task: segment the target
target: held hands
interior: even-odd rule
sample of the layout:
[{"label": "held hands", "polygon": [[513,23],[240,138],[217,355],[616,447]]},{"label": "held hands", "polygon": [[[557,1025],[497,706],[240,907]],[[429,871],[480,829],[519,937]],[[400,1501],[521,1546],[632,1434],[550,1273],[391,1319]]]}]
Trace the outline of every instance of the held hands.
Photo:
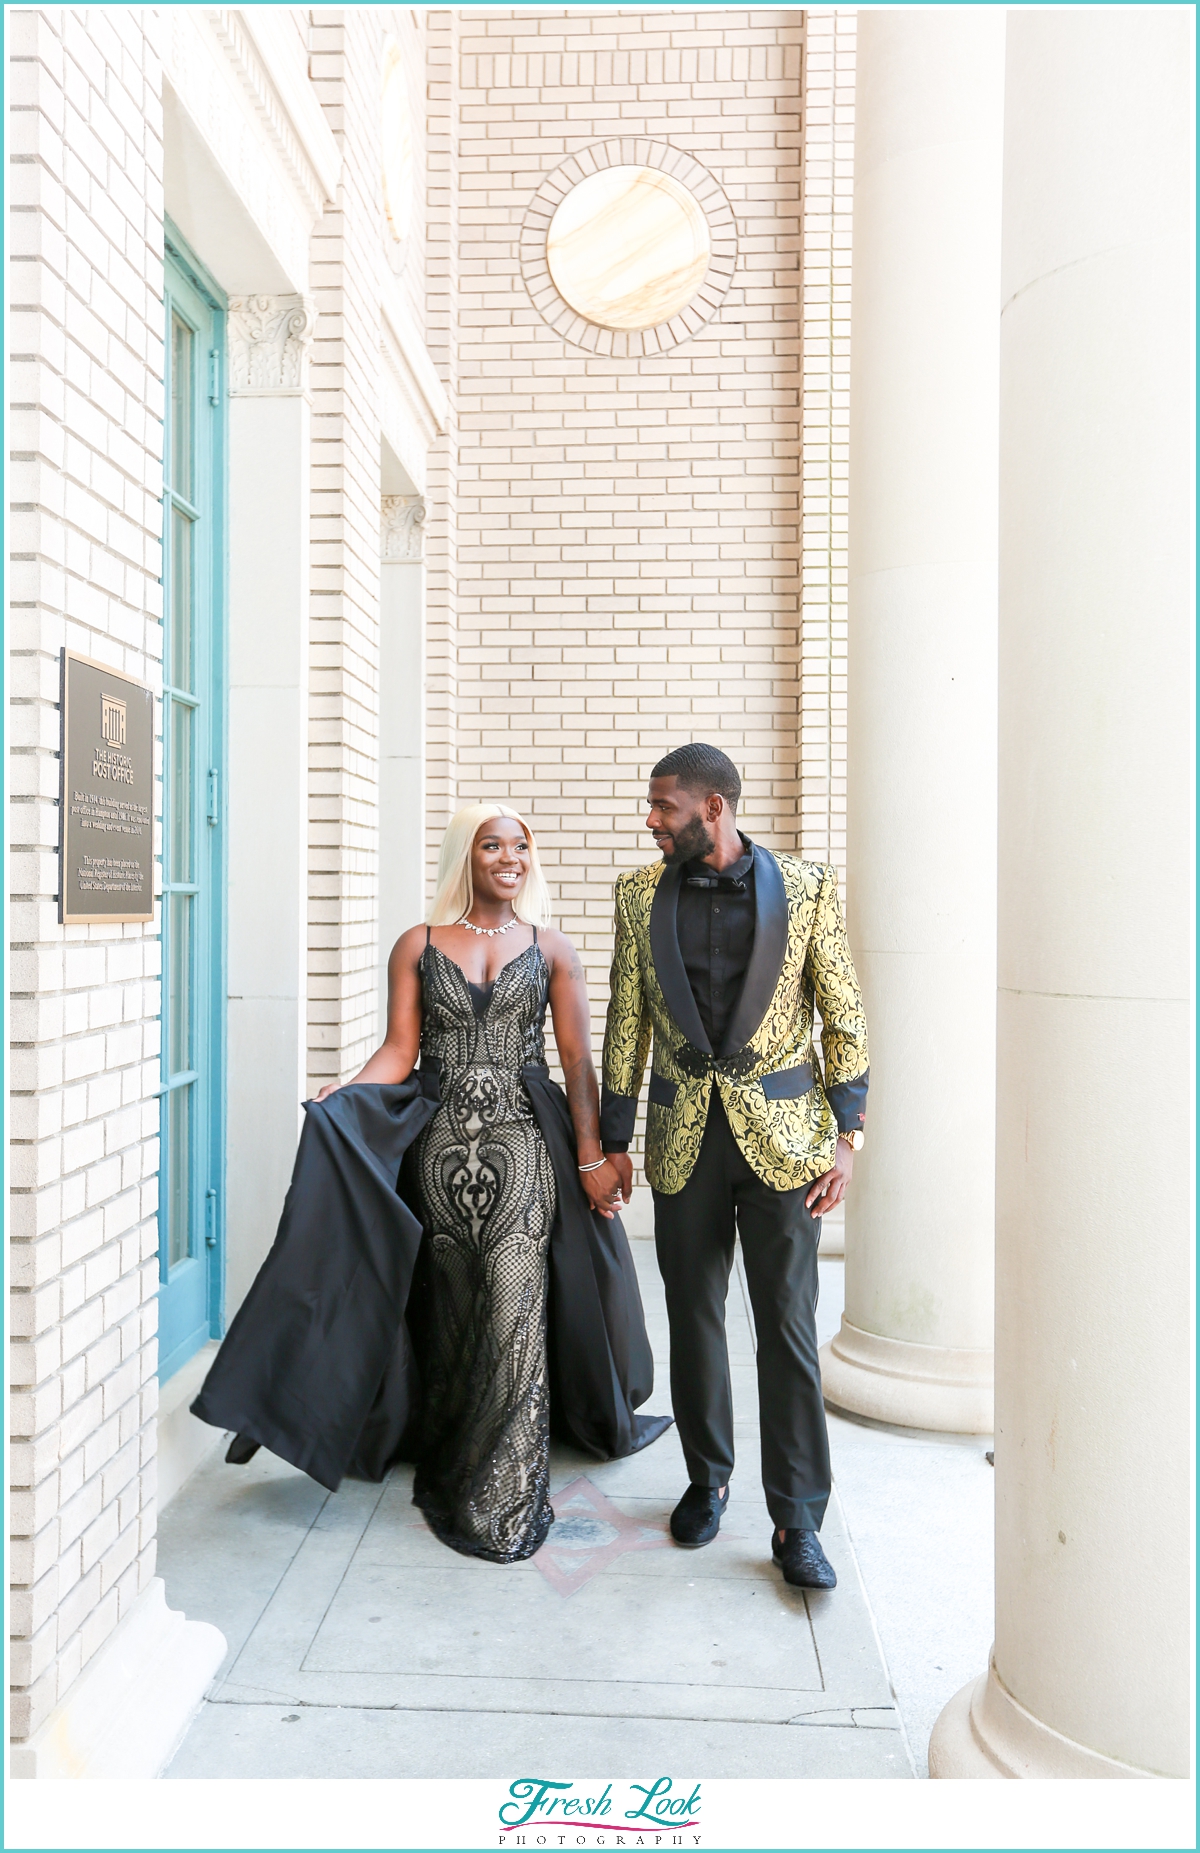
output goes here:
[{"label": "held hands", "polygon": [[826,1214],[843,1201],[852,1175],[854,1155],[852,1148],[839,1137],[836,1149],[835,1165],[832,1169],[815,1180],[805,1199],[806,1208],[816,1217]]},{"label": "held hands", "polygon": [[627,1153],[605,1153],[609,1163],[615,1170],[620,1181],[621,1197],[624,1204],[628,1204],[631,1198],[633,1185],[633,1171],[632,1160]]},{"label": "held hands", "polygon": [[605,1163],[597,1169],[580,1173],[581,1181],[592,1207],[601,1215],[611,1220],[616,1209],[628,1203],[632,1178],[632,1165],[628,1166],[630,1175],[628,1185],[618,1168],[619,1156],[608,1156]]}]

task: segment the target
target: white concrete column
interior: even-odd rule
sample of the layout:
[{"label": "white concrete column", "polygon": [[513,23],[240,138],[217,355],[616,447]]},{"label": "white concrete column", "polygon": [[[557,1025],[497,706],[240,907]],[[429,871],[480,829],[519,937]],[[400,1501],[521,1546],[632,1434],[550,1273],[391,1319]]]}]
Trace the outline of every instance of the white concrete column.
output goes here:
[{"label": "white concrete column", "polygon": [[1189,993],[1192,418],[1191,339],[1192,19],[1178,8],[1029,9],[1008,14],[1001,400],[1000,847],[997,1204],[996,1634],[990,1671],[942,1712],[930,1746],[931,1775],[1053,1777],[1186,1776],[1193,1742],[1189,1717],[1191,1457],[1190,1442]]},{"label": "white concrete column", "polygon": [[155,1576],[131,1605],[118,1626],[89,1661],[33,1737],[11,1747],[11,1775],[18,1779],[61,1780],[68,1779],[151,1780],[159,1776],[180,1744],[228,1650],[225,1636],[212,1624],[190,1619],[166,1606],[164,1580]]},{"label": "white concrete column", "polygon": [[381,509],[379,791],[380,1026],[386,1021],[388,956],[399,934],[423,920],[425,908],[424,830],[425,818],[425,654],[423,532],[426,514],[425,499],[415,494],[384,494]]},{"label": "white concrete column", "polygon": [[821,1353],[828,1402],[881,1421],[920,1428],[986,1433],[991,1425],[995,949],[996,531],[999,264],[1004,14],[995,8],[860,12],[856,125],[851,383],[847,823],[849,931],[865,995],[872,1062],[866,1148],[857,1163],[846,1211],[846,1310],[839,1335]]},{"label": "white concrete column", "polygon": [[305,363],[315,317],[303,298],[285,295],[236,298],[230,302],[229,597],[228,957],[227,1316],[235,1312],[273,1240],[295,1155],[306,1074],[309,509],[311,486],[310,408]]}]

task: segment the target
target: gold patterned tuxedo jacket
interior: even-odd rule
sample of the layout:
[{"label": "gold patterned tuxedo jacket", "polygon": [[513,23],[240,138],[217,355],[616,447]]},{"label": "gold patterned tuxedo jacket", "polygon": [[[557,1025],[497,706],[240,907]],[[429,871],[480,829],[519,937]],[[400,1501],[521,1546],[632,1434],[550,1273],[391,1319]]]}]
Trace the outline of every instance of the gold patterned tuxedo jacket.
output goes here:
[{"label": "gold patterned tuxedo jacket", "polygon": [[[842,918],[835,869],[755,846],[755,938],[742,989],[720,1050],[711,1049],[687,976],[676,931],[676,911],[683,870],[661,862],[620,876],[615,886],[616,933],[603,1061],[602,1144],[628,1142],[653,1034],[653,1063],[649,1087],[645,1166],[651,1186],[668,1195],[683,1189],[698,1157],[714,1081],[736,1141],[755,1172],[775,1189],[793,1189],[832,1168],[838,1133],[863,1125],[869,1060],[863,1004]],[[814,1005],[821,1013],[824,1075],[814,1051]]]}]

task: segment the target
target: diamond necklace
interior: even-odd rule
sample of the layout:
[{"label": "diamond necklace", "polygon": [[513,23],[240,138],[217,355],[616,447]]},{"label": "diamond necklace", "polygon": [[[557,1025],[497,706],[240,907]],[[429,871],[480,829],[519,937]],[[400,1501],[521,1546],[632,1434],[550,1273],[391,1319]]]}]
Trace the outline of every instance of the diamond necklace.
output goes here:
[{"label": "diamond necklace", "polygon": [[477,926],[464,916],[456,924],[464,927],[480,936],[495,936],[503,934],[519,923],[514,913],[513,918],[503,926],[495,928],[485,928]]}]

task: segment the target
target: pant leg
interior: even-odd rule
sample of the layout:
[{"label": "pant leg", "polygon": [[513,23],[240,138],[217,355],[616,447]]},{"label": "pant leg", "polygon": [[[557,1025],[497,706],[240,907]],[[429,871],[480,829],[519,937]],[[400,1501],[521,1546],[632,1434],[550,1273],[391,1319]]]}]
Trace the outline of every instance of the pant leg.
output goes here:
[{"label": "pant leg", "polygon": [[759,1178],[739,1151],[734,1190],[738,1228],[755,1322],[763,1483],[768,1509],[775,1526],[820,1530],[831,1488],[828,1436],[821,1387],[815,1317],[818,1287],[817,1253],[821,1226],[804,1205],[811,1183],[791,1191],[776,1191]]},{"label": "pant leg", "polygon": [[671,1195],[653,1191],[656,1251],[665,1290],[670,1333],[670,1374],[672,1405],[691,1483],[714,1488],[728,1484],[734,1463],[732,1396],[725,1328],[725,1307],[734,1252],[735,1218],[730,1160],[739,1156],[714,1089],[713,1102],[696,1165],[683,1190]]}]

